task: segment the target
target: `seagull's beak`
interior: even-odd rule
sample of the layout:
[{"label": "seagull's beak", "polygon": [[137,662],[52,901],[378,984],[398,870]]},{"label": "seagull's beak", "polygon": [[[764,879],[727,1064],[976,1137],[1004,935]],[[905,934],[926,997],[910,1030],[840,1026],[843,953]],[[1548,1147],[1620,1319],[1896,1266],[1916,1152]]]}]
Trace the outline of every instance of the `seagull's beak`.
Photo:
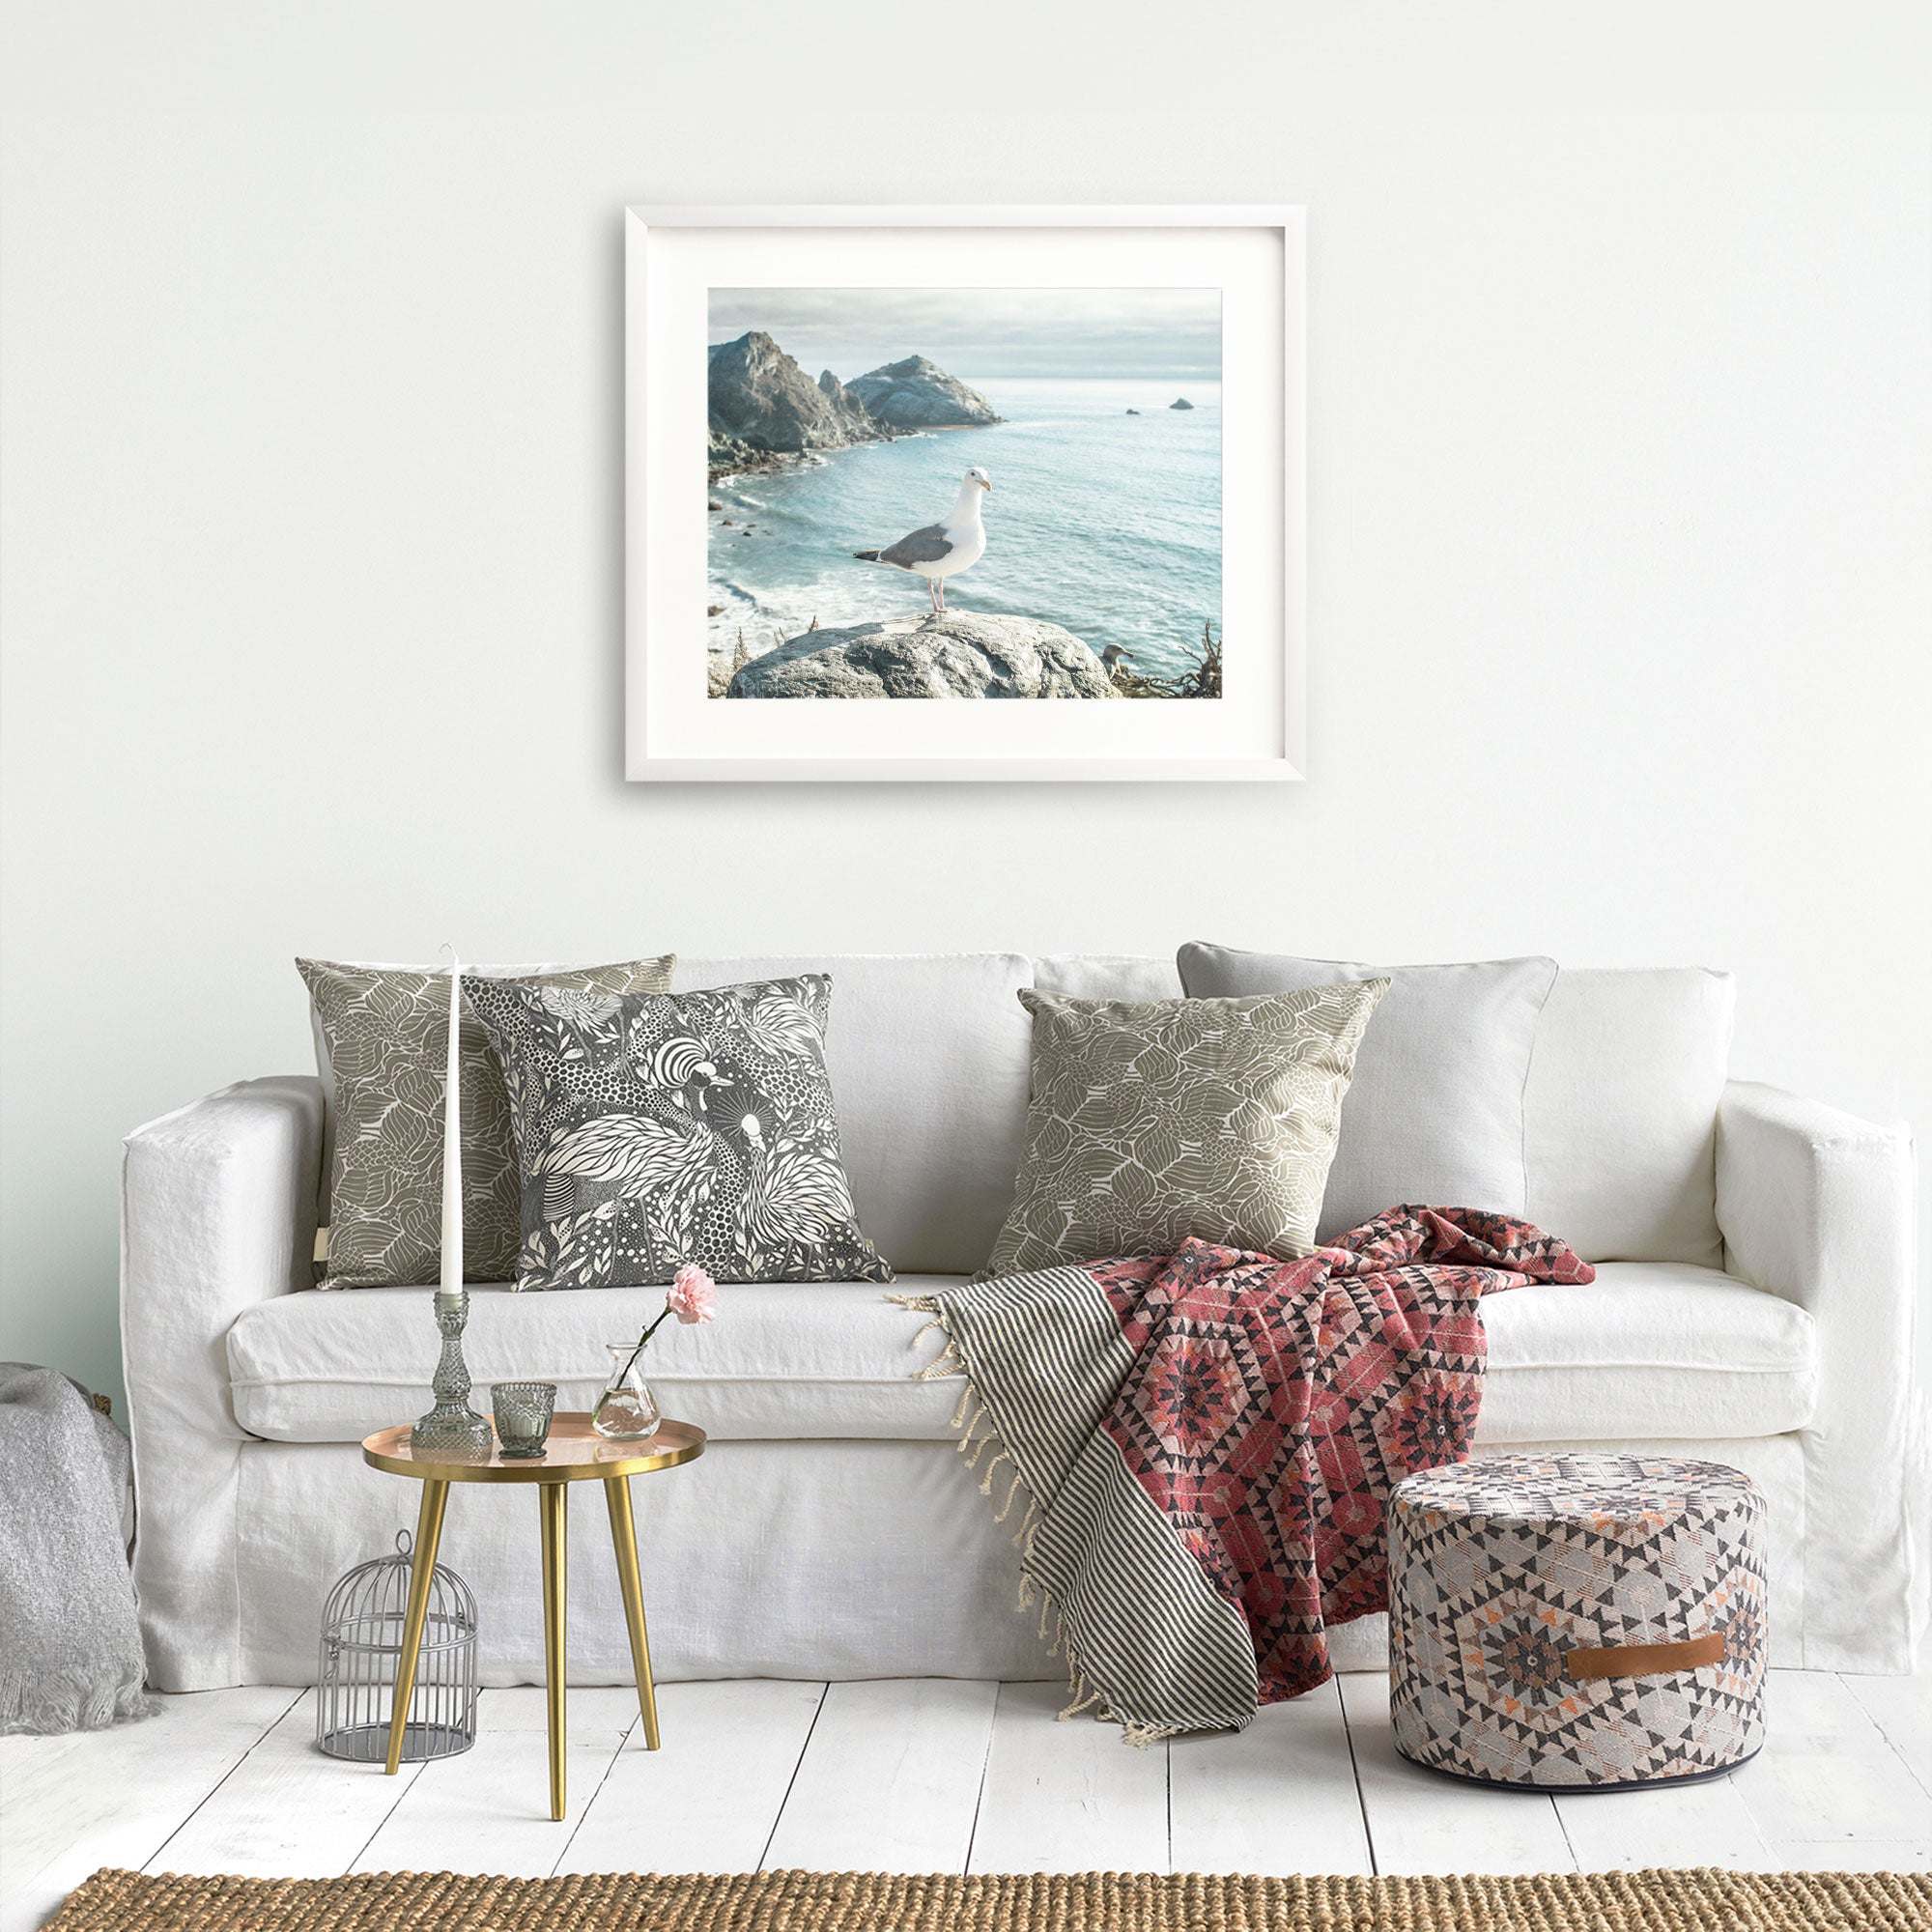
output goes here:
[{"label": "seagull's beak", "polygon": [[979,479],[981,489],[990,493],[992,486],[989,479],[983,478]]}]

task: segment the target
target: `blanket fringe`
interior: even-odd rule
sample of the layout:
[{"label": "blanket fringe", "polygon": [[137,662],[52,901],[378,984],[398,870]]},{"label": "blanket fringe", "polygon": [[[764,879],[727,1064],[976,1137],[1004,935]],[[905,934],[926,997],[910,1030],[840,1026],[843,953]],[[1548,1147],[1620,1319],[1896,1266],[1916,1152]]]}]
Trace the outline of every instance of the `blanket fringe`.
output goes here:
[{"label": "blanket fringe", "polygon": [[1034,1543],[1042,1521],[1039,1498],[1026,1486],[1022,1468],[1002,1439],[988,1405],[979,1399],[971,1378],[971,1367],[948,1322],[942,1298],[932,1294],[892,1294],[886,1298],[895,1305],[934,1318],[921,1327],[914,1339],[921,1339],[937,1323],[946,1341],[939,1356],[916,1375],[918,1379],[962,1378],[965,1384],[950,1424],[960,1435],[954,1450],[975,1472],[990,1447],[994,1452],[979,1486],[981,1493],[990,1496],[994,1475],[1003,1463],[1013,1464],[1012,1480],[994,1519],[1004,1523],[1019,1495],[1025,1493],[1026,1509],[1012,1540],[1023,1554],[1015,1609],[1024,1612],[1038,1603],[1037,1632],[1052,1657],[1065,1656],[1071,1702],[1059,1714],[1062,1720],[1091,1711],[1095,1719],[1118,1724],[1127,1745],[1142,1748],[1179,1734],[1177,1729],[1147,1724],[1114,1710],[1082,1665],[1059,1603],[1034,1567]]},{"label": "blanket fringe", "polygon": [[1099,1700],[1100,1693],[1086,1685],[1084,1678],[1076,1676],[1070,1688],[1073,1693],[1073,1700],[1058,1713],[1058,1721],[1067,1721]]},{"label": "blanket fringe", "polygon": [[[963,1376],[964,1370],[952,1338],[946,1327],[939,1298],[931,1294],[895,1293],[884,1297],[888,1302],[915,1313],[925,1313],[929,1318],[912,1336],[913,1347],[937,1328],[944,1338],[944,1347],[936,1358],[917,1373],[916,1378],[922,1380],[941,1379]],[[952,1426],[958,1426],[956,1417]]]},{"label": "blanket fringe", "polygon": [[[1020,1487],[1020,1473],[1016,1464],[1013,1480],[1009,1487],[1005,1500],[996,1511],[994,1519],[995,1522],[1004,1522],[1010,1512]],[[1021,1540],[1015,1537],[1016,1543]]]}]

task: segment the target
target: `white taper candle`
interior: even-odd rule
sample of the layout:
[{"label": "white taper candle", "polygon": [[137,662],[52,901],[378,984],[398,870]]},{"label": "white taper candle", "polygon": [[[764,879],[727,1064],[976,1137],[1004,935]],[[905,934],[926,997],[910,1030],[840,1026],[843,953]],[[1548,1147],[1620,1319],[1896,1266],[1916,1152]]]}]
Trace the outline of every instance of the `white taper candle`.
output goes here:
[{"label": "white taper candle", "polygon": [[450,976],[443,1149],[440,1295],[460,1296],[464,1287],[462,1186],[460,1140],[460,1047],[461,980],[460,965],[452,948],[450,952]]}]

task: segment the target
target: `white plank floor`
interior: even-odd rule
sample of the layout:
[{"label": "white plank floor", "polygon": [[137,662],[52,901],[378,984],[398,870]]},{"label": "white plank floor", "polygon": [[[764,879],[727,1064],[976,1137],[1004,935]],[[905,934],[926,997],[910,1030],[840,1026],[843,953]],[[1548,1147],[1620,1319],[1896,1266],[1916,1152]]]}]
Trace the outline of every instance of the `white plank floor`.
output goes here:
[{"label": "white plank floor", "polygon": [[781,1868],[937,1870],[1529,1871],[1710,1864],[1753,1868],[1932,1868],[1932,1676],[1887,1680],[1778,1671],[1770,1692],[1770,1741],[1759,1759],[1724,1780],[1674,1792],[1555,1798],[1472,1789],[1414,1769],[1392,1750],[1383,1676],[1351,1674],[1297,1702],[1264,1711],[1246,1733],[1131,1750],[1110,1725],[1055,1721],[1063,1697],[1052,1686],[929,1680],[822,1684],[747,1681],[669,1685],[660,1690],[665,1750],[645,1753],[628,1690],[572,1691],[569,1816],[548,1820],[543,1694],[531,1688],[483,1692],[476,1748],[393,1778],[315,1752],[313,1692],[255,1688],[169,1698],[151,1721],[60,1739],[0,1738],[0,1932],[30,1932],[95,1867],[322,1876],[355,1870],[445,1869],[517,1873]]}]

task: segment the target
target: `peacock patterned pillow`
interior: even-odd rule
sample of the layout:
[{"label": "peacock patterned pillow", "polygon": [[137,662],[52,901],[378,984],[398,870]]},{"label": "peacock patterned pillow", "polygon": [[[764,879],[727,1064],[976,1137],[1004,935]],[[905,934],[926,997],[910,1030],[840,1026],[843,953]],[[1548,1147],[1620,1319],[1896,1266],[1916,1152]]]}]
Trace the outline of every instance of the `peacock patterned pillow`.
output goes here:
[{"label": "peacock patterned pillow", "polygon": [[1034,1024],[1030,1100],[1024,1151],[1009,1213],[979,1280],[1061,1264],[1172,1253],[1187,1237],[1287,1259],[1309,1255],[1357,1047],[1389,980],[1375,979],[1278,996],[1126,1003],[1020,991]]},{"label": "peacock patterned pillow", "polygon": [[810,975],[675,995],[611,995],[467,979],[464,992],[504,1064],[522,1182],[522,1241],[516,1277],[520,1290],[546,1290],[666,1283],[681,1264],[696,1261],[721,1281],[891,1281],[891,1270],[857,1225],[823,1052],[832,991],[828,976]]}]

